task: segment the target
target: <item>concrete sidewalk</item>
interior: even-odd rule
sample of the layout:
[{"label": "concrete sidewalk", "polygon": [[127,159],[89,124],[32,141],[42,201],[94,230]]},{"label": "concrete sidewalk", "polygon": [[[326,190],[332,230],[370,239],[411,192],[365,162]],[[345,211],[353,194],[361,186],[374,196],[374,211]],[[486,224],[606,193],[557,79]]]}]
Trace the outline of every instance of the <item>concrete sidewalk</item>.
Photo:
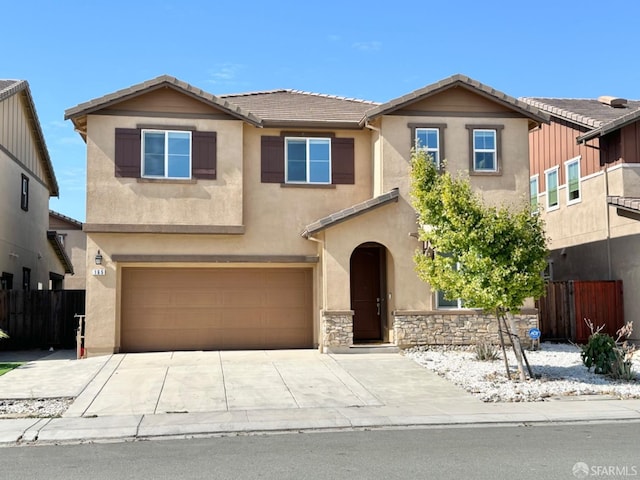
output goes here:
[{"label": "concrete sidewalk", "polygon": [[0,398],[31,398],[19,396],[25,392],[49,393],[41,396],[75,396],[76,400],[61,418],[0,420],[0,445],[43,443],[124,440],[235,433],[392,427],[612,420],[640,420],[640,400],[565,400],[525,403],[484,403],[400,354],[362,354],[322,355],[313,350],[290,351],[172,352],[114,355],[83,360],[49,357],[34,361],[0,377]]}]

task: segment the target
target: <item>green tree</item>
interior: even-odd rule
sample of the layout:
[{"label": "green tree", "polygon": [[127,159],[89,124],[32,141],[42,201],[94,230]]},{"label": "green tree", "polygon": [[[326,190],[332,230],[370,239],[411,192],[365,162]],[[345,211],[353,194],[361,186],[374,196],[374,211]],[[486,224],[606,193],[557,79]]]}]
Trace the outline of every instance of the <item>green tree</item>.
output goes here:
[{"label": "green tree", "polygon": [[439,171],[426,153],[420,149],[412,152],[412,201],[418,217],[420,239],[427,245],[426,254],[421,251],[416,252],[415,263],[418,276],[429,283],[433,289],[443,292],[447,299],[461,298],[466,307],[483,309],[496,315],[507,373],[510,377],[505,351],[502,325],[510,329],[521,379],[526,379],[522,362],[513,313],[518,312],[528,297],[538,298],[544,293],[544,281],[541,274],[546,265],[547,249],[543,223],[539,215],[532,215],[528,204],[497,207],[487,206],[472,189],[469,180],[460,176],[454,178],[447,172]]}]

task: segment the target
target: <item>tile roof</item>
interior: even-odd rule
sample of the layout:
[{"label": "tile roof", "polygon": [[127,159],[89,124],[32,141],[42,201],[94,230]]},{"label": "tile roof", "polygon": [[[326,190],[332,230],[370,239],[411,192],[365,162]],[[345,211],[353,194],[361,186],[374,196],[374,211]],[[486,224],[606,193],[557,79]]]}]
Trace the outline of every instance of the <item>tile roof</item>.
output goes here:
[{"label": "tile roof", "polygon": [[531,98],[523,97],[521,100],[549,114],[578,124],[588,128],[598,128],[608,123],[616,120],[632,112],[637,112],[640,108],[640,101],[634,100],[629,100],[626,108],[614,108],[604,104],[595,99],[540,98]]},{"label": "tile roof", "polygon": [[427,97],[457,86],[465,88],[477,93],[520,113],[526,117],[540,123],[548,123],[548,115],[539,111],[536,107],[519,100],[469,77],[461,74],[454,75],[419,89],[380,105],[368,111],[364,120],[370,120],[379,116],[387,114]]},{"label": "tile roof", "polygon": [[314,234],[325,229],[355,217],[389,203],[398,201],[399,193],[398,188],[395,188],[386,193],[344,209],[322,218],[306,226],[305,230],[301,234],[304,238],[308,238]]},{"label": "tile roof", "polygon": [[80,104],[65,111],[65,119],[71,119],[73,120],[110,105],[138,95],[150,91],[166,86],[173,88],[222,110],[236,118],[240,118],[256,126],[260,125],[261,120],[251,113],[246,111],[240,107],[225,100],[211,94],[169,75],[162,75],[155,78],[117,91]]},{"label": "tile roof", "polygon": [[82,222],[55,211],[53,210],[49,210],[49,216],[68,223],[73,226],[78,227],[82,230]]},{"label": "tile roof", "polygon": [[253,113],[264,121],[264,126],[284,126],[297,124],[312,125],[340,125],[358,127],[366,111],[379,104],[374,102],[351,98],[286,89],[219,96]]},{"label": "tile roof", "polygon": [[52,162],[50,158],[44,137],[28,82],[25,80],[18,80],[0,79],[0,101],[19,93],[25,96],[26,115],[31,125],[34,134],[36,147],[41,156],[43,163],[42,167],[50,196],[59,196],[59,189]]}]

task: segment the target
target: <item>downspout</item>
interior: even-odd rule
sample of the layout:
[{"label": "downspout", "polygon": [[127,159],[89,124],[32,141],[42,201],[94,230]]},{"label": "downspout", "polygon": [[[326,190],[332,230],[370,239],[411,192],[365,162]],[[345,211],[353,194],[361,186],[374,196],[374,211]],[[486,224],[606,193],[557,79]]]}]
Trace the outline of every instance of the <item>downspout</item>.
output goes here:
[{"label": "downspout", "polygon": [[[321,265],[321,270],[322,292],[320,310],[323,313],[326,309],[327,301],[326,270],[324,250],[325,245],[324,241],[314,237],[310,235],[304,237],[307,238],[305,239],[315,242],[320,245]],[[318,346],[320,353],[324,353],[324,338],[319,338]],[[322,324],[322,318],[320,318],[318,323]],[[321,329],[319,337],[323,335],[322,329]]]},{"label": "downspout", "polygon": [[607,226],[606,239],[607,258],[608,274],[608,280],[612,280],[612,272],[611,249],[610,219],[610,207],[608,203],[609,190],[608,169],[605,163],[605,197],[606,221]]},{"label": "downspout", "polygon": [[[365,127],[378,133],[378,157],[380,165],[379,166],[380,170],[379,175],[379,187],[378,191],[382,193],[382,140],[381,129],[369,123],[368,119],[365,124]],[[376,190],[377,185],[373,185],[372,197],[375,196]],[[375,173],[375,156],[374,154],[373,164],[374,170],[374,175]],[[375,179],[375,174],[373,178]]]}]

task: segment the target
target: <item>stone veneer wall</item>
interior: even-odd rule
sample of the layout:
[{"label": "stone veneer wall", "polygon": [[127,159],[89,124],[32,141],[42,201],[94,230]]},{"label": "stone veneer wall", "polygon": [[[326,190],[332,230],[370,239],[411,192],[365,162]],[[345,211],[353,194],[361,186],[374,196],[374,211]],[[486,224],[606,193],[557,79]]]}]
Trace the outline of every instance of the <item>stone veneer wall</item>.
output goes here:
[{"label": "stone veneer wall", "polygon": [[[395,312],[394,317],[394,336],[396,345],[401,348],[419,345],[472,345],[480,341],[487,341],[495,344],[499,343],[497,318],[478,311],[466,312],[454,311],[456,312],[438,311],[436,312]],[[528,330],[538,326],[538,314],[534,309],[514,315],[518,329],[518,333],[521,343],[525,347],[530,347],[532,342],[528,335]]]},{"label": "stone veneer wall", "polygon": [[353,318],[354,312],[350,310],[348,311],[322,311],[322,344],[325,349],[348,348],[353,345]]}]

